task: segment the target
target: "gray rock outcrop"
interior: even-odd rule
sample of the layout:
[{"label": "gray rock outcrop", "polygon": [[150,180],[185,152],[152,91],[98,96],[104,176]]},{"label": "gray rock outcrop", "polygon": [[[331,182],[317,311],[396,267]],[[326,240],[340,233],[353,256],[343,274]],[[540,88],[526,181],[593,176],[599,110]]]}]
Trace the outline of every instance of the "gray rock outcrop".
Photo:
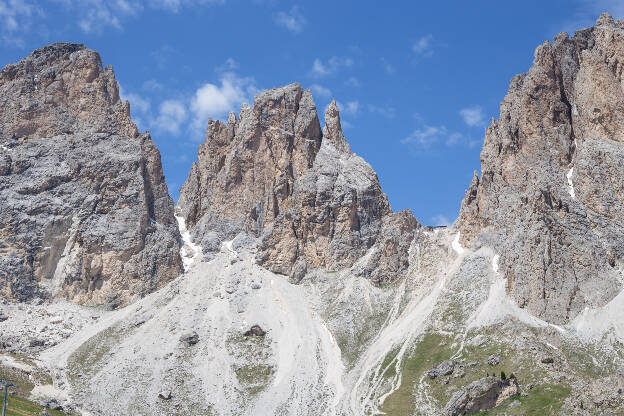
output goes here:
[{"label": "gray rock outcrop", "polygon": [[437,364],[431,369],[427,372],[428,378],[434,379],[443,376],[452,374],[455,368],[456,362],[453,360],[446,360]]},{"label": "gray rock outcrop", "polygon": [[285,275],[292,275],[294,281],[300,280],[308,267],[337,270],[350,267],[366,254],[370,261],[358,271],[375,281],[392,280],[407,268],[409,246],[418,223],[410,212],[392,213],[386,195],[382,192],[376,173],[364,160],[352,153],[342,131],[338,109],[335,102],[330,103],[325,115],[325,125],[322,132],[311,92],[294,84],[263,92],[255,97],[253,108],[244,105],[238,117],[231,113],[227,125],[215,120],[209,123],[205,142],[199,147],[198,158],[182,188],[177,208],[194,236],[206,251],[219,249],[221,242],[243,231],[260,239],[258,262],[270,270]]},{"label": "gray rock outcrop", "polygon": [[507,291],[521,307],[550,322],[566,323],[586,307],[601,307],[622,290],[618,275],[624,254],[624,184],[624,100],[622,63],[624,59],[624,29],[605,13],[594,27],[578,31],[570,39],[566,33],[558,34],[552,43],[546,42],[536,49],[533,65],[528,73],[514,77],[500,109],[500,117],[488,127],[481,156],[481,178],[475,174],[462,205],[459,222],[462,244],[470,245],[477,240],[496,248],[500,255],[500,272],[507,281]]},{"label": "gray rock outcrop", "polygon": [[517,396],[519,393],[519,388],[516,378],[502,380],[494,375],[477,380],[460,390],[454,393],[444,409],[442,414],[446,416],[457,416],[476,413],[496,407],[508,398]]},{"label": "gray rock outcrop", "polygon": [[33,297],[61,296],[78,303],[120,305],[156,289],[181,273],[179,250],[179,234],[173,214],[173,205],[164,180],[159,152],[149,134],[140,134],[130,117],[129,103],[120,101],[118,86],[111,67],[103,68],[98,53],[81,45],[58,43],[34,51],[27,58],[3,68],[0,74],[0,226],[0,295],[22,302]]}]

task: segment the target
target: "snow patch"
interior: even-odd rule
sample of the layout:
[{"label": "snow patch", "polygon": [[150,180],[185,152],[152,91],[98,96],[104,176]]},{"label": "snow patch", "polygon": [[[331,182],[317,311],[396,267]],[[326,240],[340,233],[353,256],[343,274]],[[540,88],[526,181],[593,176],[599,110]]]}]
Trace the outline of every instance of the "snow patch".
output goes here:
[{"label": "snow patch", "polygon": [[455,237],[452,243],[452,247],[458,255],[459,255],[463,254],[464,250],[459,241],[460,239],[460,232],[458,232]]},{"label": "snow patch", "polygon": [[231,255],[235,257],[238,256],[238,255],[237,251],[233,249],[233,241],[235,240],[228,240],[227,242],[226,240],[223,244],[227,250]]},{"label": "snow patch", "polygon": [[494,272],[497,273],[499,272],[499,260],[500,256],[497,254],[493,256],[492,261],[492,267]]},{"label": "snow patch", "polygon": [[190,231],[186,228],[185,219],[180,216],[175,216],[178,223],[178,227],[183,241],[183,245],[180,249],[180,254],[182,258],[183,262],[184,269],[185,273],[193,263],[197,257],[201,254],[202,251],[200,246],[193,243]]},{"label": "snow patch", "polygon": [[566,176],[568,184],[568,191],[570,195],[574,200],[575,198],[575,191],[573,185],[572,179],[573,173],[573,168],[574,170],[573,166],[569,171]]}]

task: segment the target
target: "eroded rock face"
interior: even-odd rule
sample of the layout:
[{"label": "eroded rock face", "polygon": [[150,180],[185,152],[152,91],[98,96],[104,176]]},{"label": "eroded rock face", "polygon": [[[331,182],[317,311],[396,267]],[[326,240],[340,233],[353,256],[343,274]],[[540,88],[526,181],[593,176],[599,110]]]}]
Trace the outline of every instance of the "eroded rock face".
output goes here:
[{"label": "eroded rock face", "polygon": [[494,376],[489,376],[478,380],[472,383],[453,394],[453,395],[445,407],[442,414],[446,416],[457,416],[476,413],[496,407],[508,398],[519,395],[519,388],[516,378],[502,380]]},{"label": "eroded rock face", "polygon": [[507,290],[520,306],[528,308],[532,313],[551,322],[562,323],[571,319],[586,307],[601,307],[622,290],[618,275],[624,253],[624,155],[624,80],[622,76],[624,57],[624,31],[622,22],[615,23],[609,15],[602,15],[595,27],[579,31],[570,39],[566,33],[559,34],[552,43],[546,42],[536,49],[534,62],[529,72],[512,78],[507,96],[501,105],[500,116],[487,130],[481,157],[482,174],[480,179],[475,175],[462,205],[459,223],[462,244],[469,245],[478,240],[494,247],[500,254],[500,271],[507,280]]},{"label": "eroded rock face", "polygon": [[[217,250],[223,240],[230,239],[241,231],[260,238],[258,262],[274,272],[289,275],[297,263],[297,271],[312,268],[340,269],[350,267],[370,250],[372,255],[380,257],[379,253],[388,252],[388,258],[360,271],[378,281],[392,279],[407,267],[407,253],[413,232],[419,225],[410,212],[392,213],[386,195],[382,192],[376,173],[364,160],[351,152],[342,132],[338,109],[335,102],[330,103],[325,115],[325,125],[322,132],[311,92],[295,84],[284,87],[270,90],[256,96],[252,109],[244,105],[238,118],[231,114],[226,125],[218,121],[209,122],[205,141],[199,148],[198,159],[181,191],[178,210],[205,251]],[[384,223],[393,226],[399,223],[405,232],[400,235],[384,228]]]},{"label": "eroded rock face", "polygon": [[179,234],[173,214],[173,205],[164,180],[159,152],[148,134],[142,135],[131,120],[129,105],[120,100],[118,87],[111,67],[102,68],[99,54],[80,45],[60,43],[41,48],[16,64],[7,65],[0,73],[0,243],[0,292],[2,296],[21,301],[36,297],[63,296],[78,303],[122,305],[137,296],[150,292],[180,274]]}]

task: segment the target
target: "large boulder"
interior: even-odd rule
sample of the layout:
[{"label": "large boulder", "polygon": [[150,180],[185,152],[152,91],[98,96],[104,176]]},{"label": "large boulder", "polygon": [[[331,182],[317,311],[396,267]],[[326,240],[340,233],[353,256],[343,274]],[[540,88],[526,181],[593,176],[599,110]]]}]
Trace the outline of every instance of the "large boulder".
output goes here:
[{"label": "large boulder", "polygon": [[490,376],[479,379],[453,394],[443,411],[443,415],[448,416],[457,416],[476,413],[496,407],[506,399],[519,395],[519,387],[516,379],[512,378],[503,380],[494,376]]}]

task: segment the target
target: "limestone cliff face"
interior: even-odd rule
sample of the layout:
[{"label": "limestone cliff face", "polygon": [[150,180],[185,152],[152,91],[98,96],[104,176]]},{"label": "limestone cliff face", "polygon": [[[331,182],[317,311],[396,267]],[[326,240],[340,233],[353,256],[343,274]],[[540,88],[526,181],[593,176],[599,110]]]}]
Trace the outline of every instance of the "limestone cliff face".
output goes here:
[{"label": "limestone cliff face", "polygon": [[576,32],[571,39],[564,33],[538,47],[530,72],[514,77],[500,110],[500,117],[487,129],[481,157],[482,171],[480,179],[475,175],[462,205],[459,224],[463,244],[478,242],[495,246],[500,255],[500,271],[507,280],[508,291],[520,306],[549,321],[561,323],[573,318],[584,308],[601,306],[614,297],[621,289],[621,271],[624,252],[624,94],[624,24],[619,20],[616,24],[609,15],[602,15],[595,27]]},{"label": "limestone cliff face", "polygon": [[[178,209],[206,252],[217,249],[223,240],[230,239],[241,231],[260,238],[258,262],[274,272],[299,275],[309,267],[331,269],[350,267],[370,250],[370,256],[378,259],[380,252],[388,252],[388,259],[363,269],[361,273],[378,280],[393,279],[407,267],[407,253],[413,232],[419,225],[410,213],[392,214],[386,195],[382,192],[376,173],[364,160],[352,153],[343,135],[336,103],[332,102],[325,113],[325,125],[322,131],[310,90],[303,90],[297,83],[285,87],[270,90],[256,96],[252,109],[244,105],[237,119],[232,112],[226,125],[218,121],[211,121],[207,129],[206,140],[199,148],[198,159],[181,191]],[[400,222],[406,232],[400,235],[384,232],[384,223]]]},{"label": "limestone cliff face", "polygon": [[173,204],[164,181],[159,152],[148,134],[141,135],[131,120],[129,104],[121,102],[112,67],[103,68],[98,54],[81,45],[60,43],[41,48],[16,64],[7,65],[0,73],[0,290],[2,296],[22,301],[35,297],[62,296],[76,302],[88,304],[112,303],[117,305],[154,290],[180,273],[179,234],[173,214]]}]

